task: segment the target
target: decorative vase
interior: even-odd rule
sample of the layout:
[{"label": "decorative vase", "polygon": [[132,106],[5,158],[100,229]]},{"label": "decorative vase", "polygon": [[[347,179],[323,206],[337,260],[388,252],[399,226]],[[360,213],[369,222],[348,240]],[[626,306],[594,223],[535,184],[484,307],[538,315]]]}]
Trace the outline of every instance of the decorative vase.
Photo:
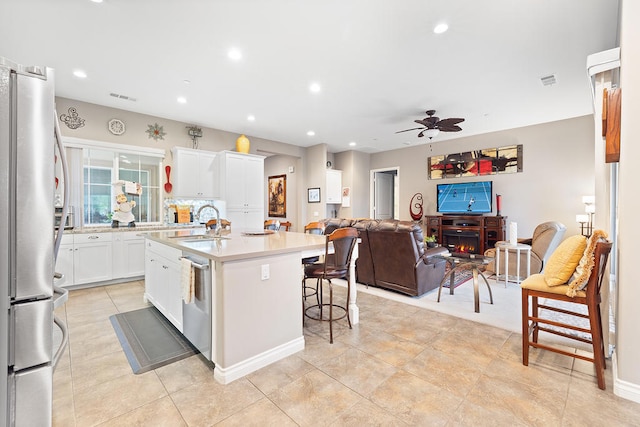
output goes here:
[{"label": "decorative vase", "polygon": [[241,153],[245,153],[245,154],[249,153],[250,147],[250,142],[248,138],[243,134],[241,136],[237,138],[236,143],[236,151]]}]

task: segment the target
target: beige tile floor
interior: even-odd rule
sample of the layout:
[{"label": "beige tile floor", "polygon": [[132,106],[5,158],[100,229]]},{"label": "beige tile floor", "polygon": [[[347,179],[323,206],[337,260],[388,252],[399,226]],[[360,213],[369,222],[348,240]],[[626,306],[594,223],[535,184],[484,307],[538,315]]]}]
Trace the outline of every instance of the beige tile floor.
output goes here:
[{"label": "beige tile floor", "polygon": [[[212,368],[197,355],[141,375],[133,375],[109,320],[110,315],[143,307],[143,281],[72,291],[68,303],[56,312],[67,321],[70,332],[69,345],[54,375],[54,426],[270,426],[363,425],[519,426],[631,426],[640,424],[640,405],[617,397],[612,392],[611,368],[607,370],[607,391],[597,389],[592,364],[532,348],[530,367],[521,365],[521,335],[497,328],[362,293],[358,300],[362,321],[349,331],[345,320],[336,325],[334,345],[328,343],[328,323],[306,320],[304,331],[306,342],[305,350],[225,386],[213,381]],[[338,287],[337,292],[344,296],[344,289]]]}]

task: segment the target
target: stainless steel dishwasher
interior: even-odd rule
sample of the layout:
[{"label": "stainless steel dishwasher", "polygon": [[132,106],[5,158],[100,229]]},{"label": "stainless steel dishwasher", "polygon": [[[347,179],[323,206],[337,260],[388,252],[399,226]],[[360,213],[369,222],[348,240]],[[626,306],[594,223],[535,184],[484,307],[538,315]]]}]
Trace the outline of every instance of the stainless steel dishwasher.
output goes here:
[{"label": "stainless steel dishwasher", "polygon": [[212,354],[211,350],[212,330],[212,274],[208,259],[196,256],[190,253],[183,252],[183,257],[190,260],[194,269],[195,279],[195,288],[193,301],[187,305],[183,300],[183,335],[209,360],[211,360]]}]

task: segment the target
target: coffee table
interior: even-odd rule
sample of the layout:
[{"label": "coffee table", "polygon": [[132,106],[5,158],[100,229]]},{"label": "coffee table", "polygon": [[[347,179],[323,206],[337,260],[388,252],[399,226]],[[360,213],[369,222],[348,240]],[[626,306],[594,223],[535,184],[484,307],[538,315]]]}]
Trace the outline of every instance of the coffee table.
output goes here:
[{"label": "coffee table", "polygon": [[474,301],[474,308],[476,313],[480,313],[478,275],[482,277],[486,284],[489,292],[490,299],[490,303],[493,304],[492,292],[487,280],[483,273],[479,269],[480,266],[486,265],[494,259],[491,257],[474,254],[460,253],[445,254],[433,255],[437,258],[447,261],[451,267],[449,272],[445,275],[440,284],[438,291],[438,295],[437,302],[440,302],[441,292],[443,285],[449,275],[450,279],[450,294],[454,295],[454,279],[456,270],[464,268],[471,268],[473,273]]}]

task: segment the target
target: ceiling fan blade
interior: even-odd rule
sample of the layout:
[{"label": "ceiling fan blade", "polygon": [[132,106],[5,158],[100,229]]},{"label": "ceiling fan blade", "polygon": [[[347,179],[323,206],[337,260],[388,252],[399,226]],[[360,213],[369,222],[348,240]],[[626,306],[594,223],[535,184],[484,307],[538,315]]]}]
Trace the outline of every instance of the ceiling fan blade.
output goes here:
[{"label": "ceiling fan blade", "polygon": [[422,127],[418,127],[418,128],[407,129],[395,132],[396,134],[399,133],[410,131],[416,130],[423,129]]},{"label": "ceiling fan blade", "polygon": [[424,130],[420,132],[417,136],[419,137],[423,137],[424,133],[427,129],[424,129]]},{"label": "ceiling fan blade", "polygon": [[459,126],[453,125],[451,126],[440,126],[436,127],[441,131],[444,132],[457,132],[462,130]]},{"label": "ceiling fan blade", "polygon": [[451,126],[455,125],[464,121],[464,119],[462,118],[447,118],[449,119],[444,119],[437,123],[437,126]]}]

